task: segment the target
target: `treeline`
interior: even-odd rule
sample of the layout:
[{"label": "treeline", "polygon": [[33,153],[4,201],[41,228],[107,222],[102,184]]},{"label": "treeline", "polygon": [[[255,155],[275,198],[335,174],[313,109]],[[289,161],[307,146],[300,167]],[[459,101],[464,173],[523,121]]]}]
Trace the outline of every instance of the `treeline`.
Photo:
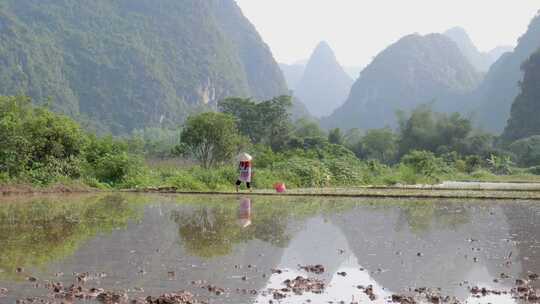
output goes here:
[{"label": "treeline", "polygon": [[46,185],[56,182],[70,182],[76,179],[89,186],[110,185],[121,185],[127,176],[137,171],[143,163],[142,159],[130,153],[129,141],[115,139],[110,136],[106,137],[98,137],[85,131],[73,120],[66,116],[54,113],[43,107],[33,106],[29,98],[20,96],[13,97],[0,97],[0,172],[0,182],[6,183],[10,181],[14,182],[29,183],[36,185]]},{"label": "treeline", "polygon": [[[254,185],[259,188],[271,188],[275,182],[285,182],[290,188],[305,187],[353,186],[357,185],[434,183],[443,179],[497,179],[497,175],[519,174],[527,178],[540,173],[538,163],[540,152],[540,140],[527,139],[508,144],[491,135],[474,130],[469,120],[457,114],[448,115],[433,112],[429,106],[421,106],[408,115],[399,113],[399,129],[351,130],[343,133],[339,128],[328,131],[321,129],[317,121],[306,119],[294,121],[290,118],[291,97],[283,96],[260,102],[248,99],[232,98],[221,101],[218,106],[219,111],[193,115],[177,130],[149,129],[136,131],[128,138],[98,137],[85,131],[73,120],[42,107],[33,106],[27,97],[0,97],[0,184],[21,183],[44,186],[56,183],[77,183],[100,188],[175,187],[182,190],[230,190],[237,175],[234,157],[239,151],[246,151],[253,155],[255,168]],[[182,159],[175,163],[169,159]]]}]

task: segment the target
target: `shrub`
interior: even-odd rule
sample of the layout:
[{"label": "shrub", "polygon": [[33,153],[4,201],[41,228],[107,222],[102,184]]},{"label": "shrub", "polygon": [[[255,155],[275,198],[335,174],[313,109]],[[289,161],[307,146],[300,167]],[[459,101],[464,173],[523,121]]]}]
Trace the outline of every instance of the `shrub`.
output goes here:
[{"label": "shrub", "polygon": [[287,180],[297,186],[302,187],[323,187],[330,184],[331,172],[319,161],[303,158],[295,157],[275,165],[274,168],[280,175],[287,177]]},{"label": "shrub", "polygon": [[136,174],[137,171],[142,169],[142,163],[139,159],[132,157],[125,152],[118,154],[108,154],[95,161],[93,170],[95,177],[100,181],[112,185],[116,185],[122,183],[129,174]]},{"label": "shrub", "polygon": [[465,158],[465,172],[470,174],[481,167],[483,162],[480,156],[474,155],[470,155]]},{"label": "shrub", "polygon": [[204,183],[197,179],[191,174],[187,172],[179,172],[172,176],[167,179],[166,184],[175,187],[179,190],[192,191],[201,191],[208,190],[208,187]]},{"label": "shrub", "polygon": [[449,170],[444,160],[435,156],[432,152],[426,151],[413,151],[406,155],[402,159],[402,163],[407,166],[413,169],[416,174],[420,174],[429,177],[435,177],[440,174],[447,173]]},{"label": "shrub", "polygon": [[540,175],[540,166],[536,166],[528,168],[527,172],[531,174],[538,175]]},{"label": "shrub", "polygon": [[492,173],[499,175],[507,175],[512,173],[511,167],[513,166],[513,162],[512,162],[510,157],[508,156],[497,156],[492,154],[488,160],[487,161],[487,162]]},{"label": "shrub", "polygon": [[516,141],[509,146],[509,150],[516,156],[517,163],[523,166],[533,166],[540,165],[540,136],[533,136]]}]

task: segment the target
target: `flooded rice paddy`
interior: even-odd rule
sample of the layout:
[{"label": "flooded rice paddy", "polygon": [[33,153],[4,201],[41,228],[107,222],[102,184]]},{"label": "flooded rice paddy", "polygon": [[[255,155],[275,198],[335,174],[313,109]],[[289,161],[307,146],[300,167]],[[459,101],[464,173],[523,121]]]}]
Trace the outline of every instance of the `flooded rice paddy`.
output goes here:
[{"label": "flooded rice paddy", "polygon": [[0,201],[0,303],[326,303],[535,303],[540,284],[536,275],[540,270],[540,204],[526,201],[478,201],[293,198],[173,196],[112,194],[96,196],[11,198]]}]

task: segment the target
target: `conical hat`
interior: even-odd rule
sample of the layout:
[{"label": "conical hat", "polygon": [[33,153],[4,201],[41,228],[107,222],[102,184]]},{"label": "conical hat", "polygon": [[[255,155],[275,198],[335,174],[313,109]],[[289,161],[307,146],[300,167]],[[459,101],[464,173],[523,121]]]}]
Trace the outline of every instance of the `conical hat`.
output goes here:
[{"label": "conical hat", "polygon": [[237,156],[239,162],[240,161],[251,161],[253,159],[252,156],[246,153],[241,153]]}]

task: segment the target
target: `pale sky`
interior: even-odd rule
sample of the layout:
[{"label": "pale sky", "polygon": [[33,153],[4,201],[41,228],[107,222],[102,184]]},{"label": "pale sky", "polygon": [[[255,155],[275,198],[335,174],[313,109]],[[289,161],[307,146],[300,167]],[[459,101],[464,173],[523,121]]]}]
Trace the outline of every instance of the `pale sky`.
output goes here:
[{"label": "pale sky", "polygon": [[319,41],[326,40],[334,50],[338,59],[342,65],[353,66],[364,66],[370,62],[372,58],[389,45],[405,35],[413,33],[425,34],[444,31],[455,26],[460,26],[466,29],[479,50],[486,51],[500,45],[508,45],[515,46],[518,38],[525,32],[529,23],[540,8],[540,0],[237,0],[244,13],[256,27],[265,41],[270,47],[277,61],[285,63],[290,63],[308,58]]}]

